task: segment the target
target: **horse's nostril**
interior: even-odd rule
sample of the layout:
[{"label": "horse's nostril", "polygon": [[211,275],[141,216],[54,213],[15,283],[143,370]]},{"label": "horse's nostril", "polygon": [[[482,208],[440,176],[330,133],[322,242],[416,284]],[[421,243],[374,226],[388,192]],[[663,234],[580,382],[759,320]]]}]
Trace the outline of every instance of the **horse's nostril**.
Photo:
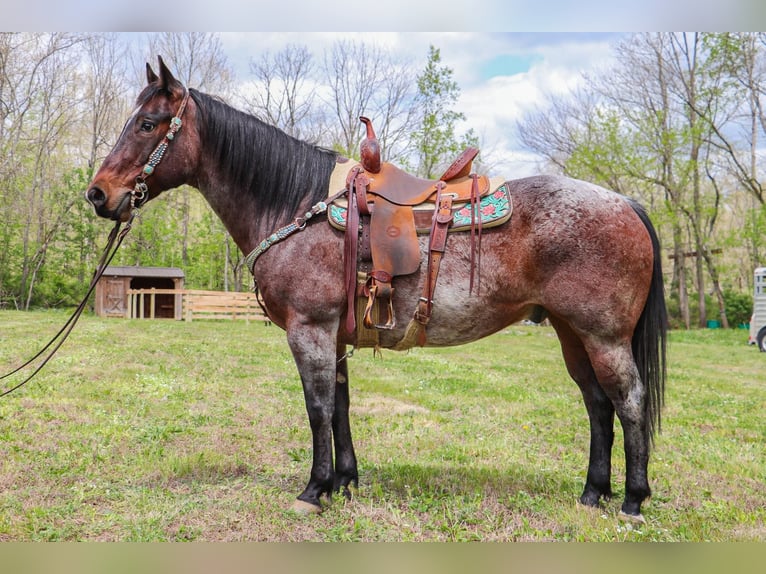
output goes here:
[{"label": "horse's nostril", "polygon": [[86,197],[89,202],[96,207],[99,207],[105,204],[106,200],[106,195],[100,188],[96,187],[91,187],[86,193]]}]

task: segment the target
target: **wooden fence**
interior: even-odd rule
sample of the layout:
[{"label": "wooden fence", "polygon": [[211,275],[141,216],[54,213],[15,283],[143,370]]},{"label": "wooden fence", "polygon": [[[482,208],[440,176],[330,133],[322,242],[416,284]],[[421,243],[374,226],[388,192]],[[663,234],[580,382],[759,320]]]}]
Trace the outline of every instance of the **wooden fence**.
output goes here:
[{"label": "wooden fence", "polygon": [[127,291],[128,301],[129,318],[147,318],[152,319],[158,316],[159,300],[166,301],[170,295],[175,303],[180,300],[181,308],[180,316],[183,320],[188,321],[203,319],[268,321],[256,299],[255,294],[251,292],[230,292],[195,290],[157,289],[131,289]]}]

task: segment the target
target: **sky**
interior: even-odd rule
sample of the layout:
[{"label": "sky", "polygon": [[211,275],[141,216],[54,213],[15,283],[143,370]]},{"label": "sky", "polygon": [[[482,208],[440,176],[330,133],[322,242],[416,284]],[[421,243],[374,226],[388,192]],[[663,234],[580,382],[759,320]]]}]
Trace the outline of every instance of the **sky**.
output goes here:
[{"label": "sky", "polygon": [[134,31],[192,30],[197,31],[267,31],[274,30],[311,31],[324,30],[347,31],[395,30],[402,31],[615,31],[763,30],[766,18],[766,4],[761,0],[505,0],[471,0],[464,2],[448,2],[444,0],[387,0],[380,2],[325,0],[134,0],[128,2],[106,2],[102,0],[0,0],[0,30],[41,31],[45,30]]},{"label": "sky", "polygon": [[466,121],[457,127],[463,130],[472,128],[478,136],[492,175],[510,178],[539,173],[539,159],[522,149],[516,137],[516,123],[524,113],[543,103],[545,94],[564,92],[582,81],[583,73],[595,71],[608,65],[612,57],[612,45],[625,35],[618,33],[478,33],[472,32],[426,33],[221,33],[224,50],[241,81],[249,78],[249,62],[267,50],[275,52],[291,43],[302,43],[321,61],[323,51],[341,38],[372,42],[389,50],[396,56],[413,62],[418,70],[425,65],[430,44],[439,49],[443,65],[453,69],[453,79],[459,84],[461,95],[454,110],[464,113]]},{"label": "sky", "polygon": [[451,68],[462,92],[458,108],[469,119],[466,127],[474,128],[499,175],[512,178],[536,172],[535,159],[524,154],[516,140],[515,123],[521,115],[541,101],[542,94],[569,89],[581,80],[582,73],[608,65],[612,55],[611,44],[624,34],[637,31],[766,30],[766,2],[762,0],[535,0],[472,0],[463,3],[440,0],[387,0],[380,2],[317,0],[139,0],[112,3],[101,0],[0,0],[0,29],[34,31],[221,31],[227,54],[242,79],[247,76],[249,58],[268,49],[277,50],[290,41],[305,44],[318,53],[341,35],[372,40],[425,64],[429,43],[441,49],[442,62]]}]

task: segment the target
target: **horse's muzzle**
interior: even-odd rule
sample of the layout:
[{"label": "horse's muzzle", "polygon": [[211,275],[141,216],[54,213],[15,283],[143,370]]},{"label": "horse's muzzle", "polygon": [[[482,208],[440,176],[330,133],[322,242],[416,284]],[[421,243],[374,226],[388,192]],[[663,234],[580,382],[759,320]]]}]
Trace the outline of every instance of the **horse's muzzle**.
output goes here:
[{"label": "horse's muzzle", "polygon": [[92,186],[85,194],[86,199],[93,205],[97,212],[104,207],[107,201],[106,195],[98,186]]},{"label": "horse's muzzle", "polygon": [[92,204],[98,216],[116,221],[119,220],[126,220],[129,214],[129,209],[127,209],[130,199],[130,193],[126,193],[118,205],[114,210],[107,207],[108,202],[108,198],[105,192],[99,186],[93,186],[85,192],[86,199]]}]

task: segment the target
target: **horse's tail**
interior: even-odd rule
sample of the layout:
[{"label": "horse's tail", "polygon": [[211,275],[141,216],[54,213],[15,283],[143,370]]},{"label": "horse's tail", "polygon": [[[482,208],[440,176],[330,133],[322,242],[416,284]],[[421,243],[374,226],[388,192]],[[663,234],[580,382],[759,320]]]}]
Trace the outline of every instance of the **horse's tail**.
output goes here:
[{"label": "horse's tail", "polygon": [[660,245],[655,229],[643,207],[636,202],[630,201],[631,206],[644,224],[651,238],[654,262],[650,288],[646,302],[633,334],[632,347],[634,358],[641,378],[647,390],[646,411],[650,438],[653,443],[655,431],[659,431],[661,427],[661,410],[664,403],[664,397],[666,373],[666,353],[668,318],[665,301],[660,249]]}]

